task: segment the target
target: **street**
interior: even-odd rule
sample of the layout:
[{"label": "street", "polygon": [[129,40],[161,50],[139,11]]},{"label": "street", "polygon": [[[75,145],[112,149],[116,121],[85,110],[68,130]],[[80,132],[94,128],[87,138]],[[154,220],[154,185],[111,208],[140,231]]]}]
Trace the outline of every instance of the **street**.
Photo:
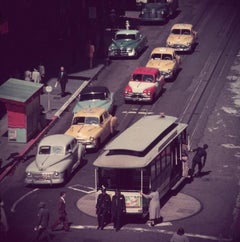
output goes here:
[{"label": "street", "polygon": [[[103,231],[97,230],[97,221],[95,213],[94,174],[93,163],[101,151],[86,153],[86,163],[76,171],[68,182],[62,186],[49,186],[31,187],[24,184],[25,168],[34,158],[36,147],[30,150],[27,161],[19,164],[13,174],[6,177],[0,184],[1,194],[4,200],[6,212],[10,228],[10,242],[19,240],[23,242],[34,241],[35,233],[33,229],[37,221],[37,204],[41,201],[45,201],[50,211],[50,219],[51,225],[57,217],[57,200],[61,191],[65,191],[68,216],[71,223],[70,232],[58,231],[52,233],[53,241],[76,242],[164,241],[169,241],[172,235],[179,227],[183,227],[191,242],[214,241],[231,241],[236,234],[238,224],[236,224],[240,206],[239,196],[240,172],[239,168],[240,148],[239,118],[240,58],[239,46],[240,32],[240,25],[238,19],[239,4],[234,1],[206,1],[182,0],[180,6],[181,12],[166,24],[162,25],[144,25],[140,27],[141,31],[148,36],[149,42],[148,47],[138,59],[120,59],[112,60],[110,65],[105,67],[92,83],[94,85],[104,85],[116,94],[116,106],[115,115],[119,118],[118,132],[122,131],[144,115],[162,113],[178,117],[181,121],[189,123],[189,133],[192,149],[205,144],[209,145],[206,165],[201,176],[193,179],[189,179],[161,202],[163,222],[152,228],[147,225],[145,220],[134,217],[128,217],[124,225],[119,232],[115,231],[110,223]],[[198,32],[198,43],[193,53],[189,54],[181,54],[182,58],[181,68],[175,80],[167,82],[164,87],[164,91],[153,104],[124,103],[123,92],[132,70],[138,66],[145,66],[152,49],[157,46],[164,46],[171,26],[178,22],[191,22]],[[64,133],[71,124],[72,112],[75,102],[72,102],[47,134]],[[190,153],[191,159],[194,153]],[[80,84],[84,83],[83,79]]]}]

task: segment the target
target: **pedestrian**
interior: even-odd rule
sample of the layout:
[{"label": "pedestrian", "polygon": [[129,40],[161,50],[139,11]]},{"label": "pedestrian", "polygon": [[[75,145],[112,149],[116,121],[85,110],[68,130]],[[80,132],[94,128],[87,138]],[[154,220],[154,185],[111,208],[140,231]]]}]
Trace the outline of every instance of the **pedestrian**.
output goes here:
[{"label": "pedestrian", "polygon": [[57,82],[58,81],[60,83],[61,89],[61,96],[64,97],[66,93],[65,92],[66,85],[68,81],[68,76],[66,71],[65,70],[64,66],[61,66],[60,69],[58,76]]},{"label": "pedestrian", "polygon": [[89,62],[89,68],[92,69],[94,65],[94,59],[95,51],[95,47],[91,40],[89,42],[88,48]]},{"label": "pedestrian", "polygon": [[34,68],[32,74],[31,78],[32,76],[32,81],[35,83],[40,83],[41,81],[41,77],[39,71],[35,68]]},{"label": "pedestrian", "polygon": [[46,207],[46,203],[44,202],[40,202],[38,205],[39,210],[38,213],[38,222],[34,229],[37,233],[36,241],[42,241],[43,238],[45,238],[48,242],[52,240],[51,239],[48,228],[50,216],[49,214],[49,210]]},{"label": "pedestrian", "polygon": [[149,208],[149,215],[150,225],[153,226],[158,223],[161,219],[160,210],[160,199],[159,192],[156,190],[152,189],[152,191],[148,194],[141,193],[142,196],[148,199],[150,199]]},{"label": "pedestrian", "polygon": [[7,242],[8,240],[8,234],[9,228],[6,214],[5,212],[4,203],[1,197],[0,198],[0,237],[2,242]]},{"label": "pedestrian", "polygon": [[124,217],[126,213],[126,208],[125,199],[124,195],[122,195],[119,189],[117,189],[115,190],[115,194],[112,198],[111,214],[112,218],[113,225],[116,231],[119,231],[121,227],[123,224]]},{"label": "pedestrian", "polygon": [[96,212],[98,221],[98,225],[97,229],[99,229],[103,230],[104,226],[108,223],[110,217],[111,209],[111,199],[109,194],[107,194],[106,189],[105,187],[102,187],[101,192],[98,196],[97,201],[96,208]]},{"label": "pedestrian", "polygon": [[183,228],[181,227],[179,228],[178,228],[177,232],[173,234],[172,239],[171,237],[170,242],[189,242],[189,241],[188,237],[184,234],[185,232]]},{"label": "pedestrian", "polygon": [[31,82],[32,80],[32,73],[29,69],[25,71],[24,74],[24,80],[27,81]]},{"label": "pedestrian", "polygon": [[42,63],[41,61],[38,67],[38,70],[40,74],[41,81],[45,86],[45,67]]},{"label": "pedestrian", "polygon": [[51,230],[56,230],[57,226],[61,224],[63,225],[63,229],[66,231],[70,231],[69,224],[67,216],[66,207],[66,203],[65,199],[66,193],[61,191],[60,196],[58,203],[58,218],[54,224],[53,224],[51,228],[53,229]]},{"label": "pedestrian", "polygon": [[193,158],[192,163],[192,167],[191,174],[193,177],[195,172],[195,168],[197,164],[198,166],[198,171],[195,175],[196,176],[200,175],[201,173],[202,168],[205,166],[207,155],[206,148],[207,150],[208,146],[207,144],[204,144],[203,147],[196,147],[198,148],[191,150],[194,152],[196,152]]}]

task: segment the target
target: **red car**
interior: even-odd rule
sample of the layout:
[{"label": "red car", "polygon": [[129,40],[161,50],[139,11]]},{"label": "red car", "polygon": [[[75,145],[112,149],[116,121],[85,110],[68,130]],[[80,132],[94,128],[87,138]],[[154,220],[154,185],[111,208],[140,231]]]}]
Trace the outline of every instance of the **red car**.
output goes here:
[{"label": "red car", "polygon": [[155,68],[145,67],[139,67],[135,69],[131,75],[130,80],[128,84],[125,88],[124,95],[125,102],[132,101],[134,101],[153,102],[158,95],[159,95],[162,90],[164,83],[165,85],[165,80],[163,75],[161,75],[159,69]]}]

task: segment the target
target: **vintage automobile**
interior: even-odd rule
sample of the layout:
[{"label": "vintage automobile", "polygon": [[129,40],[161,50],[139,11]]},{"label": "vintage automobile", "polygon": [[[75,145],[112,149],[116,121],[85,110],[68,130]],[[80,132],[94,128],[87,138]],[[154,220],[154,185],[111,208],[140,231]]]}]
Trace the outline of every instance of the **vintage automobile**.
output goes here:
[{"label": "vintage automobile", "polygon": [[178,8],[179,7],[178,0],[147,0],[143,1],[138,1],[138,7],[141,3],[142,7],[142,9],[140,14],[139,17],[142,22],[165,22],[174,15]]},{"label": "vintage automobile", "polygon": [[173,48],[165,47],[157,47],[156,49],[155,47],[151,53],[150,58],[146,65],[148,67],[158,68],[160,72],[160,74],[164,76],[166,80],[167,79],[171,79],[175,78],[179,68],[181,60],[180,56],[176,54],[175,50]]},{"label": "vintage automobile", "polygon": [[166,46],[169,47],[173,48],[177,51],[190,52],[192,52],[195,46],[197,37],[197,32],[193,29],[193,25],[192,24],[182,23],[177,23],[179,24],[174,24],[171,29],[170,35],[168,37],[166,42]]},{"label": "vintage automobile", "polygon": [[160,93],[165,83],[165,79],[163,75],[161,75],[159,70],[157,68],[143,67],[137,67],[133,72],[130,77],[130,80],[125,88],[124,93],[124,98],[125,102],[134,101],[153,102],[155,99]]},{"label": "vintage automobile", "polygon": [[65,182],[81,163],[85,155],[85,147],[81,144],[79,144],[75,138],[69,135],[63,134],[53,134],[55,135],[50,135],[43,138],[38,145],[36,157],[34,161],[28,165],[25,171],[26,175],[25,179],[25,183],[33,185],[36,184],[60,184]]},{"label": "vintage automobile", "polygon": [[109,58],[118,57],[138,57],[147,46],[148,41],[146,36],[144,35],[138,30],[129,29],[129,30],[125,29],[124,30],[120,30],[116,32],[114,39],[112,39],[112,43],[110,45],[108,49],[108,54]]},{"label": "vintage automobile", "polygon": [[78,111],[80,112],[75,113],[73,117],[71,127],[64,133],[73,136],[78,140],[78,142],[83,144],[88,149],[92,149],[97,150],[106,139],[111,135],[115,133],[117,124],[117,117],[112,116],[106,109],[102,108],[88,108]]},{"label": "vintage automobile", "polygon": [[102,86],[89,86],[85,88],[84,88],[82,92],[79,94],[78,101],[75,106],[73,110],[73,114],[78,112],[82,109],[87,108],[100,107],[104,108],[110,113],[113,111],[114,107],[114,93],[109,91],[108,87]]}]

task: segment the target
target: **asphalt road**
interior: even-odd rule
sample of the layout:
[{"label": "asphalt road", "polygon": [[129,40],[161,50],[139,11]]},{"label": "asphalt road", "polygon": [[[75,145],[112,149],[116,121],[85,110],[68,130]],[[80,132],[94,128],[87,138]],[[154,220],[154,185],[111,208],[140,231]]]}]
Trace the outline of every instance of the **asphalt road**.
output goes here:
[{"label": "asphalt road", "polygon": [[[51,213],[51,223],[56,217],[56,202],[60,191],[66,191],[67,210],[72,225],[71,232],[67,233],[60,231],[54,233],[53,241],[92,242],[109,241],[168,241],[179,226],[183,226],[190,241],[198,242],[205,241],[231,241],[239,206],[239,159],[240,155],[239,124],[240,53],[239,51],[240,27],[237,16],[239,5],[236,1],[229,1],[205,0],[201,1],[187,0],[182,0],[180,6],[181,12],[173,19],[164,25],[141,26],[141,31],[149,37],[149,48],[136,60],[114,60],[98,77],[92,84],[104,85],[108,86],[110,90],[116,92],[116,115],[120,121],[118,128],[120,132],[145,114],[165,112],[164,113],[176,116],[183,120],[188,120],[190,125],[191,148],[205,143],[209,145],[207,162],[202,176],[182,185],[174,195],[169,197],[162,205],[162,212],[166,214],[164,222],[157,227],[149,228],[144,221],[131,217],[117,234],[112,228],[111,224],[103,231],[96,230],[97,221],[94,215],[94,207],[87,211],[81,210],[81,203],[87,196],[89,204],[94,204],[93,198],[88,194],[94,186],[94,170],[92,164],[99,152],[87,154],[87,163],[77,171],[67,184],[57,187],[27,187],[23,184],[25,167],[33,158],[24,163],[19,165],[13,176],[7,178],[0,184],[0,188],[5,200],[6,208],[13,239],[20,238],[23,242],[32,241],[35,235],[33,229],[36,223],[37,205],[39,201],[46,201]],[[123,98],[122,93],[131,72],[136,66],[145,66],[152,48],[164,45],[171,26],[177,22],[188,22],[193,23],[199,35],[198,44],[192,54],[182,55],[182,68],[175,80],[166,84],[164,92],[153,105],[125,104]],[[70,106],[68,110],[48,133],[64,133],[70,124],[72,115]],[[198,211],[193,211],[193,205],[197,202],[199,207]],[[182,195],[188,197],[183,202],[179,200]],[[173,210],[173,219],[166,219]],[[31,150],[29,157],[34,156],[35,150]]]}]

